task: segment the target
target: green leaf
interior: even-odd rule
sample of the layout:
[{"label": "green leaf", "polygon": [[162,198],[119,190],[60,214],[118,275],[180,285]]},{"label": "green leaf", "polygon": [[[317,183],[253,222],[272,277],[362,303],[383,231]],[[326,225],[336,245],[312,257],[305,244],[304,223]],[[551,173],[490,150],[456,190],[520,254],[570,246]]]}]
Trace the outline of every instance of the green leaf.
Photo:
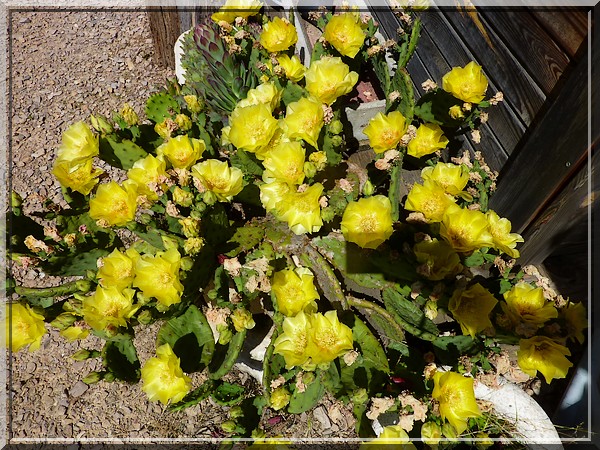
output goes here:
[{"label": "green leaf", "polygon": [[289,82],[284,89],[282,95],[282,99],[285,105],[286,106],[290,104],[299,100],[304,96],[306,90],[297,84]]},{"label": "green leaf", "polygon": [[230,162],[232,166],[241,169],[245,176],[251,175],[258,176],[262,176],[263,168],[256,158],[256,157],[240,149],[238,149],[235,154],[230,157]]},{"label": "green leaf", "polygon": [[264,237],[265,233],[264,227],[256,226],[247,225],[249,226],[239,227],[229,241],[229,243],[237,244],[235,248],[227,253],[226,256],[230,257],[234,257],[243,252],[247,252],[258,245]]},{"label": "green leaf", "polygon": [[468,267],[472,267],[481,266],[485,261],[484,255],[478,250],[472,254],[464,259],[464,264]]},{"label": "green leaf", "polygon": [[319,379],[323,376],[323,371],[314,381],[306,386],[305,392],[300,392],[296,389],[292,395],[287,409],[289,413],[298,414],[305,412],[315,407],[319,400],[321,399],[325,392],[325,384]]},{"label": "green leaf", "polygon": [[445,91],[440,89],[426,94],[421,97],[417,103],[414,110],[414,114],[425,122],[434,123],[445,126],[452,127],[457,127],[462,124],[462,120],[453,119],[449,113],[450,108],[457,105],[462,106],[463,102],[455,98],[450,94]]},{"label": "green leaf", "polygon": [[235,363],[238,357],[243,346],[247,331],[245,329],[240,332],[236,333],[231,339],[227,347],[227,351],[224,357],[224,359],[221,365],[208,376],[212,379],[219,379],[229,372]]},{"label": "green leaf", "polygon": [[396,319],[403,328],[410,333],[425,340],[434,340],[439,335],[439,331],[437,327],[430,319],[426,317],[423,311],[411,301],[407,299],[397,291],[393,289],[387,288],[383,290],[383,297],[386,308]]},{"label": "green leaf", "polygon": [[225,382],[221,382],[213,392],[212,397],[215,401],[217,403],[222,406],[229,406],[237,404],[241,402],[244,398],[245,388],[242,386]]},{"label": "green leaf", "polygon": [[233,232],[230,226],[228,217],[225,209],[222,204],[217,203],[205,211],[203,218],[202,224],[204,231],[204,236],[208,244],[217,246],[226,242],[232,236]]},{"label": "green leaf", "polygon": [[145,150],[131,141],[126,139],[118,141],[108,136],[100,137],[99,146],[99,157],[106,162],[114,167],[120,168],[126,170],[132,168],[134,163],[139,160],[144,158],[149,155]]},{"label": "green leaf", "polygon": [[513,286],[510,281],[506,280],[507,279],[502,279],[499,284],[500,288],[499,289],[499,294],[501,295],[510,290]]},{"label": "green leaf", "polygon": [[480,348],[480,343],[467,335],[459,335],[457,336],[441,336],[434,340],[433,343],[436,356],[438,357],[443,364],[455,364],[458,358],[464,355],[473,355],[479,352]]},{"label": "green leaf", "polygon": [[109,254],[112,249],[96,248],[85,252],[73,254],[60,255],[56,255],[49,258],[47,264],[45,264],[44,269],[48,274],[59,276],[85,276],[88,270],[97,271],[97,260]]},{"label": "green leaf", "polygon": [[137,356],[137,353],[131,338],[108,342],[104,346],[102,353],[105,366],[109,372],[113,374],[115,378],[120,380],[133,383],[139,381],[140,377],[140,363]]},{"label": "green leaf", "polygon": [[194,390],[186,395],[180,402],[171,405],[167,408],[171,411],[179,411],[191,406],[193,406],[199,403],[203,400],[209,397],[213,389],[215,384],[215,380],[208,379],[204,383]]},{"label": "green leaf", "polygon": [[166,118],[180,112],[180,106],[176,99],[166,93],[157,93],[150,96],[146,104],[145,111],[148,118],[156,123],[160,123]]},{"label": "green leaf", "polygon": [[215,345],[212,332],[204,315],[195,305],[190,305],[184,313],[165,322],[159,331],[157,337],[157,347],[168,342],[176,355],[180,358],[182,371],[189,373],[202,370],[212,359]]},{"label": "green leaf", "polygon": [[386,355],[379,341],[363,321],[354,315],[354,323],[352,328],[353,338],[354,342],[358,344],[358,352],[363,356],[364,364],[386,373],[389,373],[390,369]]}]

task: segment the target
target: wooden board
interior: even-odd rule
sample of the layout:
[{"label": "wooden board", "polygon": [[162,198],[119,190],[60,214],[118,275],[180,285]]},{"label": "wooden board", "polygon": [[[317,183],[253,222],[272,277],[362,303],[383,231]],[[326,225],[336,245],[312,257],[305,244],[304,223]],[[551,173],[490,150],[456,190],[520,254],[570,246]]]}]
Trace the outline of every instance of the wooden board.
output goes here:
[{"label": "wooden board", "polygon": [[[582,59],[577,64],[543,118],[532,130],[523,146],[514,159],[510,161],[501,174],[496,194],[491,198],[490,207],[511,220],[515,231],[522,232],[545,206],[550,199],[555,196],[569,179],[578,163],[584,159],[588,148],[588,122],[587,105],[588,99],[587,78],[588,60]],[[600,63],[600,56],[597,52],[594,57],[595,64]]]},{"label": "wooden board", "polygon": [[148,7],[147,14],[155,50],[154,55],[154,60],[158,65],[170,67],[174,68],[175,63],[173,47],[181,32],[181,25],[177,9],[172,7]]},{"label": "wooden board", "polygon": [[562,8],[559,10],[543,9],[533,8],[531,11],[536,20],[547,30],[570,58],[574,58],[577,52],[588,33],[588,17],[587,12],[581,9],[568,9]]},{"label": "wooden board", "polygon": [[546,95],[550,93],[569,63],[570,59],[554,41],[553,37],[546,32],[529,11],[525,10],[497,10],[491,11],[485,8],[481,10],[481,14],[507,46],[510,52]]}]

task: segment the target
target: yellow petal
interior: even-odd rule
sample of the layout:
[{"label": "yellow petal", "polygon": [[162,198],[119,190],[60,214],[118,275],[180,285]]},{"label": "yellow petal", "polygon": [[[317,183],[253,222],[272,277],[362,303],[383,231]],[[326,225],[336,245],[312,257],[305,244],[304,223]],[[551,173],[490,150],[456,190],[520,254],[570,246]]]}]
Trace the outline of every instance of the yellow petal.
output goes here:
[{"label": "yellow petal", "polygon": [[150,401],[159,401],[164,404],[171,402],[176,403],[182,400],[191,388],[191,379],[182,372],[180,365],[180,361],[172,350],[169,344],[164,344],[156,350],[157,356],[149,359],[141,370],[141,376],[143,384],[142,390],[147,394]]},{"label": "yellow petal", "polygon": [[375,249],[390,237],[393,232],[393,224],[391,214],[391,204],[389,198],[381,195],[365,198],[349,203],[344,212],[341,223],[341,230],[346,240],[355,243],[361,247]]},{"label": "yellow petal", "polygon": [[451,94],[455,97],[466,102],[475,103],[481,102],[484,98],[488,85],[488,80],[483,74],[481,66],[472,61],[463,68],[459,67],[454,67],[450,72],[443,76],[442,81],[443,89]]},{"label": "yellow petal", "polygon": [[324,31],[323,36],[339,53],[350,58],[354,58],[361,48],[365,39],[365,33],[360,23],[360,16],[352,13],[344,13],[333,16],[327,24]]}]

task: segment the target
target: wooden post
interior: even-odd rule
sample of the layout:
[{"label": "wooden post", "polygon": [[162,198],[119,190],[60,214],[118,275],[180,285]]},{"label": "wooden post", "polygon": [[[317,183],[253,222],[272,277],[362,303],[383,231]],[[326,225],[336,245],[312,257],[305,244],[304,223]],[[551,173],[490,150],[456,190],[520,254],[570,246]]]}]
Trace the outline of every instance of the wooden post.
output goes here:
[{"label": "wooden post", "polygon": [[173,7],[150,7],[147,11],[155,51],[154,56],[155,63],[161,66],[174,68],[175,64],[174,55],[174,45],[182,31],[181,28],[179,15],[177,9]]}]

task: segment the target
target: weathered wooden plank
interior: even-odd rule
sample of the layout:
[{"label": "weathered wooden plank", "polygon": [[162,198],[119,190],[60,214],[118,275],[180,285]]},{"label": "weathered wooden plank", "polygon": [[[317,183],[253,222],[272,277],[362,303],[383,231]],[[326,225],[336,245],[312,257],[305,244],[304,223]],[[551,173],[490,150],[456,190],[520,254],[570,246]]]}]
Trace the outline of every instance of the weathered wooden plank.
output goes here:
[{"label": "weathered wooden plank", "polygon": [[181,26],[179,16],[176,8],[172,7],[149,7],[147,11],[151,33],[154,44],[154,59],[156,63],[162,66],[175,67],[175,62],[173,48],[176,41],[181,33]]},{"label": "weathered wooden plank", "polygon": [[512,54],[535,81],[546,95],[550,94],[571,59],[567,56],[554,41],[552,37],[544,30],[527,10],[496,10],[482,9],[481,14],[507,46]]},{"label": "weathered wooden plank", "polygon": [[[587,97],[588,93],[587,78],[588,61],[582,58],[576,65],[558,94],[549,107],[544,117],[531,131],[519,152],[515,156],[505,167],[501,174],[496,193],[490,202],[490,207],[494,209],[501,215],[509,218],[517,232],[522,232],[560,188],[572,173],[576,163],[582,159],[588,150],[588,140],[587,131],[589,118],[587,112]],[[597,65],[600,61],[600,56],[597,52],[593,58]]]},{"label": "weathered wooden plank", "polygon": [[[529,226],[523,236],[526,242],[522,243],[520,264],[540,264],[560,247],[566,244],[572,244],[581,240],[579,236],[571,233],[578,223],[584,220],[587,224],[588,210],[588,205],[600,202],[600,181],[598,177],[600,169],[600,154],[596,153],[591,159],[591,170],[586,156],[579,169],[557,196]],[[592,184],[590,193],[587,189],[590,171]]]},{"label": "weathered wooden plank", "polygon": [[477,25],[467,13],[454,10],[447,10],[442,12],[465,44],[477,58],[482,67],[486,68],[489,79],[496,85],[500,86],[506,98],[510,100],[517,113],[525,124],[529,126],[545,100],[545,95],[530,76],[524,70],[500,38],[488,24],[483,17],[478,16],[484,32],[479,29]]},{"label": "weathered wooden plank", "polygon": [[562,8],[559,10],[555,10],[532,8],[531,11],[533,15],[546,30],[552,35],[554,39],[564,50],[570,58],[574,58],[581,44],[587,35],[588,31],[588,21],[587,12],[579,8]]}]

